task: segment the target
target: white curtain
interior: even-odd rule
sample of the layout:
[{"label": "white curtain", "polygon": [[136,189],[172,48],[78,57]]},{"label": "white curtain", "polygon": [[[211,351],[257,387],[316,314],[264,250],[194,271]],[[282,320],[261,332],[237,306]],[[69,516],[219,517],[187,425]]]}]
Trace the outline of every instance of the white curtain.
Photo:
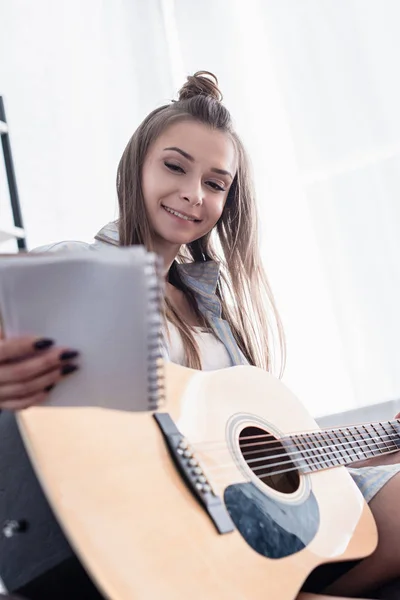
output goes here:
[{"label": "white curtain", "polygon": [[331,300],[334,316],[340,335],[341,352],[349,375],[355,406],[400,397],[400,315],[399,227],[400,223],[400,83],[397,75],[400,53],[398,26],[400,19],[400,4],[395,0],[333,0],[292,2],[287,1],[263,3],[266,32],[271,44],[275,68],[289,124],[302,186]]},{"label": "white curtain", "polygon": [[400,94],[398,75],[400,3],[396,0],[179,0],[56,2],[46,1],[0,0],[0,92],[6,96],[19,184],[30,245],[65,238],[89,239],[95,230],[115,215],[115,168],[130,133],[150,109],[173,96],[186,74],[203,68],[217,73],[225,98],[252,159],[261,218],[262,252],[287,333],[288,361],[284,380],[316,416],[400,397],[400,316],[399,242],[400,208],[399,204]]},{"label": "white curtain", "polygon": [[288,344],[288,363],[285,380],[315,414],[324,414],[400,397],[400,316],[399,241],[400,209],[399,198],[400,89],[398,76],[400,4],[395,0],[289,0],[205,1],[195,6],[182,0],[175,0],[175,11],[185,71],[208,68],[219,74],[227,103],[252,156],[262,219],[263,254],[286,328]]},{"label": "white curtain", "polygon": [[[64,239],[90,240],[98,228],[116,216],[115,178],[118,161],[131,134],[147,113],[155,106],[170,99],[173,93],[162,10],[158,0],[142,2],[127,0],[56,0],[0,0],[0,92],[4,97],[10,128],[10,135],[22,207],[30,248],[43,243]],[[1,198],[1,223],[10,218],[4,189]]]}]

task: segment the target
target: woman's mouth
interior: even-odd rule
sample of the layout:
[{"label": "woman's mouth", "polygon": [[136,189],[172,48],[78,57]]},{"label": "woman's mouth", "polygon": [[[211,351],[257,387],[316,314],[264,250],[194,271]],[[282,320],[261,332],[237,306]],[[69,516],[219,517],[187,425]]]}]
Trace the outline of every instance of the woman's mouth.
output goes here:
[{"label": "woman's mouth", "polygon": [[186,214],[171,208],[164,205],[161,206],[170,214],[180,219],[193,222],[200,222],[200,220],[193,216],[189,215]]}]

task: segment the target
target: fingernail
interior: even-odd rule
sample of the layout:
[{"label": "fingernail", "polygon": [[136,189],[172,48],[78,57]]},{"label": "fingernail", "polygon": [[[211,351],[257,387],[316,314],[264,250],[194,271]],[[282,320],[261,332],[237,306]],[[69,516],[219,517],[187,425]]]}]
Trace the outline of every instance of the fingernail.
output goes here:
[{"label": "fingernail", "polygon": [[55,386],[55,384],[52,384],[48,386],[43,390],[46,392],[50,392]]},{"label": "fingernail", "polygon": [[64,351],[60,356],[59,358],[61,361],[73,359],[80,355],[78,351]]},{"label": "fingernail", "polygon": [[72,373],[78,369],[78,367],[77,365],[73,365],[69,364],[64,366],[61,368],[61,374],[63,375],[67,375]]},{"label": "fingernail", "polygon": [[33,345],[35,349],[39,350],[46,349],[54,345],[54,341],[50,339],[46,338],[42,338],[42,339],[37,340]]}]

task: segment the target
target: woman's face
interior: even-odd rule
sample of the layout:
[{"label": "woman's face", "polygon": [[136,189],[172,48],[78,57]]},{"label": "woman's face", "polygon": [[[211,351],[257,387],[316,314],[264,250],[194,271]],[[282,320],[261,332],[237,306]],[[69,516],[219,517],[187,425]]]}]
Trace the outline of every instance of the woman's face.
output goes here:
[{"label": "woman's face", "polygon": [[153,234],[154,249],[161,251],[173,247],[178,251],[180,245],[189,243],[210,232],[221,216],[236,169],[236,154],[233,142],[228,135],[193,121],[185,121],[172,125],[166,129],[150,148],[143,166],[142,177],[142,186],[147,214]]}]

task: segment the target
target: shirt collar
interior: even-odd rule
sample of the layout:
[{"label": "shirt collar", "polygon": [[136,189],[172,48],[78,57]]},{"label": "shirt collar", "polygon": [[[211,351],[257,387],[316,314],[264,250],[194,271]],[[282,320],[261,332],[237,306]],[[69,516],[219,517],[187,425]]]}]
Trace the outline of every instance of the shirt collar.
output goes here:
[{"label": "shirt collar", "polygon": [[[212,260],[210,261],[202,262],[182,263],[177,266],[180,275],[187,286],[194,291],[202,295],[214,295],[216,291],[220,270],[219,264]],[[110,222],[105,226],[96,234],[95,239],[102,242],[114,245],[119,245],[119,236],[118,227],[116,222]]]},{"label": "shirt collar", "polygon": [[215,261],[202,262],[183,263],[177,265],[178,271],[184,282],[191,289],[201,294],[215,294],[220,272],[220,266]]},{"label": "shirt collar", "polygon": [[110,222],[105,226],[101,228],[99,232],[95,236],[95,240],[115,245],[119,245],[119,234],[118,227],[116,222]]}]

